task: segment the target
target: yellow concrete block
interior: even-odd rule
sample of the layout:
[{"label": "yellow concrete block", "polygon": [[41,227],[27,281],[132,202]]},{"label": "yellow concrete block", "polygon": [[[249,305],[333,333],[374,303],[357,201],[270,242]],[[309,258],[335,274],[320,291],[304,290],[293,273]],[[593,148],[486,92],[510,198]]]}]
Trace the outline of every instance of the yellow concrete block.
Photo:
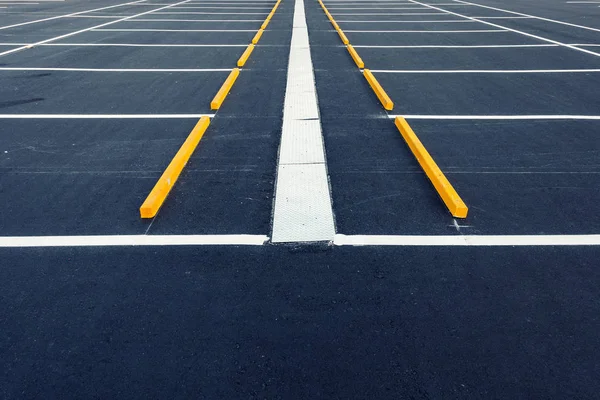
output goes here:
[{"label": "yellow concrete block", "polygon": [[194,151],[210,123],[209,117],[203,116],[198,122],[166,169],[163,173],[146,199],[140,208],[140,214],[141,218],[153,218],[161,207],[170,191],[176,182],[181,172]]},{"label": "yellow concrete block", "polygon": [[468,208],[437,165],[405,119],[401,117],[396,117],[395,124],[424,171],[452,215],[457,218],[466,218],[468,212]]},{"label": "yellow concrete block", "polygon": [[341,29],[338,28],[337,30],[338,34],[340,37],[343,43],[347,45],[348,43],[349,45],[349,41],[348,39]]},{"label": "yellow concrete block", "polygon": [[264,31],[263,29],[259,29],[253,38],[251,42],[253,43],[251,44],[257,44],[261,37]]},{"label": "yellow concrete block", "polygon": [[238,60],[237,65],[239,67],[243,67],[250,56],[255,47],[253,44],[249,44],[247,48]]},{"label": "yellow concrete block", "polygon": [[347,47],[347,49],[353,59],[358,67],[359,68],[364,68],[364,62],[353,47],[352,45],[348,44]]},{"label": "yellow concrete block", "polygon": [[213,99],[211,103],[211,110],[215,110],[219,109],[234,83],[239,75],[240,71],[238,68],[234,68],[229,75],[218,92]]},{"label": "yellow concrete block", "polygon": [[262,30],[266,29],[266,28],[268,25],[270,21],[270,18],[267,18],[263,23],[260,28]]},{"label": "yellow concrete block", "polygon": [[393,103],[392,101],[373,75],[369,69],[364,69],[364,76],[386,110],[393,110]]}]

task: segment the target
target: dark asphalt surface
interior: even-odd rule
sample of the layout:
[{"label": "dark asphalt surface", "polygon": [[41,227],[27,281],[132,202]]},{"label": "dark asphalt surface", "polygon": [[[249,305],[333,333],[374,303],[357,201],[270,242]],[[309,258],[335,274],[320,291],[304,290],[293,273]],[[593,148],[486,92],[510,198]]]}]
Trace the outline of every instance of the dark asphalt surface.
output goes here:
[{"label": "dark asphalt surface", "polygon": [[[599,390],[599,247],[347,247],[266,245],[261,247],[0,248],[0,399],[45,398],[214,398],[532,399],[595,399]],[[211,114],[210,103],[228,72],[143,72],[11,71],[5,68],[103,68],[126,69],[187,68],[233,68],[254,32],[170,32],[88,31],[28,50],[0,57],[0,165],[0,236],[160,234],[269,234],[295,1],[284,0],[155,220],[140,220],[138,209],[198,118],[78,119],[5,118],[4,114]],[[304,0],[337,229],[342,234],[425,235],[599,234],[599,120],[409,120],[412,127],[471,210],[460,232],[315,0]],[[392,114],[461,115],[505,115],[550,114],[600,115],[598,72],[509,74],[374,73],[396,104]],[[545,43],[517,33],[347,33],[368,68],[386,70],[597,69],[600,58],[564,47],[416,49],[367,46],[512,45]],[[72,0],[0,9],[0,53],[23,43],[32,43],[143,12],[175,1],[158,0],[85,14],[100,18],[64,18],[7,29],[2,26],[123,3],[115,0]],[[461,19],[448,14],[392,15],[403,10],[333,10],[342,7],[396,7],[386,2],[356,2],[351,5],[326,0],[343,30],[438,30],[495,29],[478,23],[432,23],[419,21]],[[224,9],[170,9],[104,27],[108,29],[257,29],[275,1],[262,2],[266,9],[229,10],[262,14],[200,14]],[[560,1],[482,0],[484,4],[600,29],[600,8]],[[599,32],[532,19],[485,19],[507,27],[565,43],[600,44]],[[502,12],[458,4],[443,8],[471,16],[508,16]],[[159,47],[119,47],[114,44],[163,45]],[[177,48],[168,44],[211,46]],[[148,21],[157,19],[183,19],[196,21]]]},{"label": "dark asphalt surface", "polygon": [[270,246],[252,249],[216,248],[3,250],[4,267],[0,269],[2,334],[0,340],[2,370],[0,394],[5,398],[288,398],[526,399],[595,398],[598,391],[599,304],[597,248],[446,249],[402,248],[338,248],[321,252],[299,251]]}]

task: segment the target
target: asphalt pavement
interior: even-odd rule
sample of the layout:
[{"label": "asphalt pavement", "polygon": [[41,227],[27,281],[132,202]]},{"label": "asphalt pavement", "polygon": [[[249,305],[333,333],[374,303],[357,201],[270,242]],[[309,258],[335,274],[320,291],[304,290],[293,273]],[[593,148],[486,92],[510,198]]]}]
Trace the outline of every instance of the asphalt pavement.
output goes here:
[{"label": "asphalt pavement", "polygon": [[[277,1],[273,0],[173,1],[68,0],[28,2],[13,0],[0,3],[0,254],[0,398],[80,398],[333,399],[595,399],[599,390],[600,236],[600,139],[600,8],[590,3],[561,1],[327,0],[325,6],[395,105],[385,110],[317,0],[305,0],[306,29],[310,50],[319,119],[322,136],[336,235],[329,241],[274,244],[270,242],[287,89],[299,70],[289,57],[295,32],[304,28],[293,0],[282,0],[219,110],[212,109],[211,101]],[[155,218],[140,219],[139,208],[201,117],[209,115],[212,121]],[[396,115],[405,118],[470,211],[466,219],[453,217],[394,124]],[[260,246],[237,245],[235,239],[266,237]],[[359,241],[362,246],[344,245],[344,236]],[[111,244],[88,246],[91,237]],[[389,246],[374,245],[371,240],[388,241]],[[487,246],[470,245],[485,238]]]}]

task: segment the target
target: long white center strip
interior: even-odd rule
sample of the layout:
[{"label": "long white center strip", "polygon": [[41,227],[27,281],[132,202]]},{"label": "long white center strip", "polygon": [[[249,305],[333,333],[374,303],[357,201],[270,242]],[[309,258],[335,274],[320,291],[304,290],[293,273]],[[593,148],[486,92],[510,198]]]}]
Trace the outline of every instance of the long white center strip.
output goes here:
[{"label": "long white center strip", "polygon": [[293,25],[283,117],[282,138],[279,154],[273,218],[272,242],[300,242],[333,241],[335,233],[335,228],[329,186],[313,70],[303,0],[296,0],[293,21]]}]

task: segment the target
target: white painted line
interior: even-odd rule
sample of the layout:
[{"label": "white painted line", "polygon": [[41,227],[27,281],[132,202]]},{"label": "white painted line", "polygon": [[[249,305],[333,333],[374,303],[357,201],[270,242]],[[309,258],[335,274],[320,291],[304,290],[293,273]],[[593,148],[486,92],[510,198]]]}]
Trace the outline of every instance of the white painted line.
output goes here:
[{"label": "white painted line", "polygon": [[239,29],[237,30],[233,29],[229,30],[215,29],[95,29],[91,32],[256,32],[256,29]]},{"label": "white painted line", "polygon": [[336,22],[341,23],[378,23],[376,24],[385,23],[474,23],[477,21],[463,20],[336,20]]},{"label": "white painted line", "polygon": [[426,9],[423,7],[327,7],[330,12],[333,10],[421,10]]},{"label": "white painted line", "polygon": [[487,73],[494,74],[517,74],[540,73],[595,73],[600,72],[600,69],[575,69],[553,70],[378,70],[372,69],[372,73],[387,73],[410,74],[464,74],[462,73],[471,74]]},{"label": "white painted line", "polygon": [[148,69],[109,69],[87,68],[63,68],[41,67],[0,67],[0,71],[53,71],[76,72],[102,72],[106,73],[111,72],[149,72],[153,73],[166,72],[229,72],[232,70],[227,68],[219,69]]},{"label": "white painted line", "polygon": [[451,15],[453,15],[467,19],[472,20],[478,21],[486,25],[508,30],[509,31],[540,40],[546,42],[557,44],[577,51],[596,56],[596,57],[600,57],[600,53],[592,52],[592,51],[569,45],[562,42],[557,41],[540,36],[510,28],[504,26],[461,14],[449,11],[442,8],[437,7],[430,5],[414,0],[410,0],[412,3],[424,5],[431,9],[441,11]]},{"label": "white painted line", "polygon": [[137,14],[101,24],[55,37],[37,42],[27,46],[24,46],[2,52],[0,52],[0,56],[2,56],[15,52],[19,51],[35,46],[51,42],[82,33],[120,22],[128,20],[137,17],[149,14],[155,12],[159,10],[166,9],[173,7],[180,4],[185,4],[191,0],[185,0],[177,3],[174,3],[171,5],[147,11]]},{"label": "white painted line", "polygon": [[399,116],[408,119],[433,120],[600,120],[600,115],[411,115],[389,114],[388,116],[391,120]]},{"label": "white painted line", "polygon": [[87,18],[104,19],[108,19],[112,18],[113,19],[119,19],[123,17],[122,15],[76,15],[72,16],[64,17],[66,18]]},{"label": "white painted line", "polygon": [[135,22],[263,22],[263,19],[205,19],[132,19],[128,21],[128,23]]},{"label": "white painted line", "polygon": [[510,16],[474,16],[471,18],[478,19],[504,19],[508,20],[519,19],[531,19],[531,17],[526,17],[516,16],[518,17]]},{"label": "white painted line", "polygon": [[310,49],[310,47],[303,0],[295,0],[292,35],[289,57],[288,72],[283,115],[282,139],[279,152],[273,216],[272,242],[301,242],[332,241],[335,233],[335,227],[329,187],[325,156]]},{"label": "white painted line", "polygon": [[38,20],[24,22],[0,27],[0,30],[32,24],[42,22],[63,18],[70,17],[82,14],[99,11],[129,5],[131,5],[145,1],[145,0],[136,1],[120,4],[99,8],[73,13],[51,17]]},{"label": "white painted line", "polygon": [[564,25],[597,32],[600,32],[600,29],[571,23],[561,21],[532,15],[508,10],[489,6],[483,5],[477,3],[469,2],[461,0],[454,0],[459,3],[467,5],[479,7],[512,14],[540,20],[553,23]]},{"label": "white painted line", "polygon": [[176,7],[175,9],[179,10],[182,9],[235,9],[239,10],[252,9],[267,9],[267,13],[268,12],[273,8],[269,5],[265,5],[263,6],[248,7],[246,6],[235,6],[231,7],[225,6],[227,7],[215,6],[186,6]]},{"label": "white painted line", "polygon": [[510,235],[458,235],[420,236],[412,235],[408,236],[398,235],[350,235],[336,234],[333,243],[338,246],[595,246],[600,245],[600,235]]},{"label": "white painted line", "polygon": [[0,247],[22,248],[27,247],[85,247],[96,246],[100,247],[111,246],[193,246],[216,245],[247,246],[261,246],[269,239],[268,236],[260,235],[99,235],[95,236],[34,236],[12,237],[0,237]]},{"label": "white painted line", "polygon": [[0,119],[175,119],[198,118],[205,116],[212,118],[216,115],[214,114],[0,114]]},{"label": "white painted line", "polygon": [[264,15],[268,15],[268,12],[262,12],[258,13],[254,12],[239,12],[241,13],[235,12],[157,12],[154,14],[159,15],[173,14],[186,15]]},{"label": "white painted line", "polygon": [[345,16],[352,15],[364,16],[375,15],[441,15],[445,13],[437,12],[428,12],[426,13],[330,13],[333,15]]},{"label": "white painted line", "polygon": [[[51,46],[66,47],[136,47],[245,47],[249,44],[152,44],[120,43],[60,43],[48,43],[39,45],[39,47]],[[18,46],[27,45],[23,43],[0,43],[0,45]]]},{"label": "white painted line", "polygon": [[500,29],[494,30],[344,30],[344,32],[363,33],[486,33],[503,32],[507,32],[506,30]]},{"label": "white painted line", "polygon": [[355,45],[352,47],[359,48],[404,48],[408,49],[431,48],[463,49],[490,48],[518,48],[541,47],[561,47],[556,44],[525,44],[523,45]]}]

